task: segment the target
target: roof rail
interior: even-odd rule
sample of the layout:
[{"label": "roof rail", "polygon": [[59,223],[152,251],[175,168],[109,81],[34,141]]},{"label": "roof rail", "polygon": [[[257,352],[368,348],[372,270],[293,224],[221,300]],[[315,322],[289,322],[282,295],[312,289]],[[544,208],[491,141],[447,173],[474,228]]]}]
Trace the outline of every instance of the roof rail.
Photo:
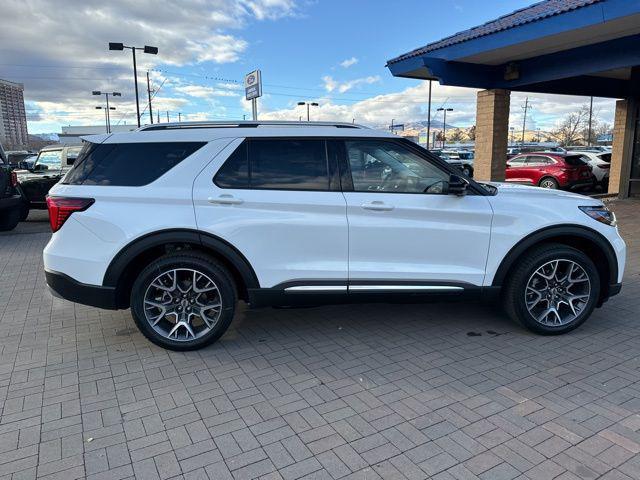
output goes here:
[{"label": "roof rail", "polygon": [[311,122],[289,121],[197,121],[193,122],[174,122],[148,125],[138,128],[137,131],[169,130],[178,129],[215,128],[254,128],[267,126],[311,127],[324,127],[345,128],[364,129],[369,128],[364,126],[352,123],[340,122]]}]

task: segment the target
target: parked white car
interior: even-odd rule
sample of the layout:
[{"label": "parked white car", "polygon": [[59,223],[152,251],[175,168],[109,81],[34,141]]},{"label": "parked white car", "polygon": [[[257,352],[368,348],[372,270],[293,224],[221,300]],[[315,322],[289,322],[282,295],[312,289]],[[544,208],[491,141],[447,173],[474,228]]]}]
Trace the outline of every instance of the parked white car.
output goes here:
[{"label": "parked white car", "polygon": [[175,350],[196,349],[211,343],[223,334],[233,318],[238,298],[252,307],[347,302],[487,297],[502,301],[509,316],[542,335],[564,333],[582,325],[595,308],[620,291],[625,261],[625,245],[617,230],[615,216],[598,200],[566,192],[517,185],[483,184],[460,177],[452,166],[411,142],[393,135],[350,124],[241,122],[223,123],[156,124],[131,132],[92,136],[64,180],[51,189],[48,202],[53,234],[43,254],[47,282],[55,294],[76,302],[111,309],[130,309],[137,326],[153,343]]},{"label": "parked white car", "polygon": [[592,167],[592,171],[597,183],[604,188],[608,186],[611,162],[611,153],[605,152],[600,153],[583,151],[574,151],[568,153],[571,154],[581,155],[586,162]]}]

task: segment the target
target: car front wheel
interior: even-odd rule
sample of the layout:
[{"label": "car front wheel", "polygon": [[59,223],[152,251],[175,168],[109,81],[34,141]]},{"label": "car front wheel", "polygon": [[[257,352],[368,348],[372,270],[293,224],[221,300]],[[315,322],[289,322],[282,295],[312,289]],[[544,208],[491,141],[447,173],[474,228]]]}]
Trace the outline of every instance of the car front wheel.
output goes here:
[{"label": "car front wheel", "polygon": [[227,329],[234,315],[237,296],[235,287],[232,277],[225,267],[214,259],[198,252],[183,251],[170,253],[152,262],[142,271],[134,282],[131,294],[131,313],[138,327],[148,339],[159,346],[173,350],[195,350],[215,342]]},{"label": "car front wheel", "polygon": [[505,309],[511,318],[518,321],[531,331],[543,334],[560,334],[568,332],[580,326],[593,312],[600,294],[600,281],[597,269],[592,261],[581,251],[561,244],[548,244],[533,249],[518,261],[518,265],[508,278],[505,288],[503,299]]}]

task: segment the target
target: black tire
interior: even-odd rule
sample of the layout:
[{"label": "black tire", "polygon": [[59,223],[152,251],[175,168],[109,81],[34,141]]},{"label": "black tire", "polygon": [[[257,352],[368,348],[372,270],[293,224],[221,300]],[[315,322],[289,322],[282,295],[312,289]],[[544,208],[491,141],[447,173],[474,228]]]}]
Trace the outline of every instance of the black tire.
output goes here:
[{"label": "black tire", "polygon": [[[549,243],[532,249],[519,259],[517,265],[506,280],[503,291],[503,307],[511,319],[518,322],[531,331],[537,333],[545,335],[554,335],[566,333],[580,326],[592,313],[598,301],[600,293],[600,280],[598,270],[590,258],[580,251],[566,245]],[[571,321],[562,325],[549,326],[537,321],[527,308],[525,297],[529,280],[537,269],[549,262],[560,259],[574,262],[582,268],[588,277],[590,285],[589,297],[582,309]]]},{"label": "black tire", "polygon": [[23,203],[20,210],[20,220],[21,222],[25,221],[28,217],[30,210],[29,206],[27,203]]},{"label": "black tire", "polygon": [[[198,252],[181,251],[167,254],[151,262],[139,275],[134,282],[130,296],[131,313],[136,324],[145,337],[157,345],[172,350],[183,351],[200,349],[213,343],[224,334],[233,318],[237,301],[237,291],[232,276],[223,265],[208,255]],[[205,334],[194,339],[173,340],[162,335],[151,325],[145,314],[145,295],[152,282],[163,273],[175,269],[186,269],[193,270],[208,277],[214,283],[217,288],[221,305],[220,313],[214,326]],[[161,320],[160,325],[166,324],[170,328],[170,320]],[[195,326],[188,320],[191,326],[195,330]]]},{"label": "black tire", "polygon": [[17,208],[5,209],[7,210],[0,211],[0,231],[9,231],[14,229],[18,224],[20,220],[20,210]]},{"label": "black tire", "polygon": [[544,177],[539,181],[538,186],[542,188],[555,189],[559,189],[560,187],[559,183],[555,178],[551,177]]}]

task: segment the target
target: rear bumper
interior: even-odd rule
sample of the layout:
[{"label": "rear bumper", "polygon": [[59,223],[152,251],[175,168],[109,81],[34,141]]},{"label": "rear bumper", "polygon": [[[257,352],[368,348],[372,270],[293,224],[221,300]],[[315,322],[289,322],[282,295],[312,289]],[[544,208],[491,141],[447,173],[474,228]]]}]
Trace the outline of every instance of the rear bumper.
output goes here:
[{"label": "rear bumper", "polygon": [[571,182],[567,185],[567,188],[572,189],[577,189],[581,188],[590,187],[594,185],[595,183],[593,178],[588,178],[590,179],[587,179]]},{"label": "rear bumper", "polygon": [[85,284],[77,281],[67,275],[57,272],[45,271],[46,281],[53,295],[73,302],[105,309],[109,309],[113,310],[117,309],[116,300],[115,287],[109,287]]},{"label": "rear bumper", "polygon": [[4,210],[12,208],[17,208],[20,204],[22,200],[21,196],[19,195],[11,195],[13,196],[2,198],[0,198],[0,210]]}]

